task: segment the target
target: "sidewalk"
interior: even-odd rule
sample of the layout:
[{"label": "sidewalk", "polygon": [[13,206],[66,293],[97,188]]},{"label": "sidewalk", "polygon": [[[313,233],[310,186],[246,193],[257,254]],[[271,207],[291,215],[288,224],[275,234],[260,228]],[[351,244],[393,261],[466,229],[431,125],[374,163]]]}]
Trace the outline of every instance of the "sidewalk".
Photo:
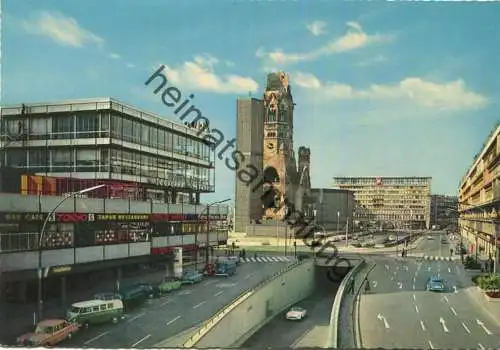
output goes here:
[{"label": "sidewalk", "polygon": [[[0,344],[9,344],[15,341],[15,338],[26,332],[32,330],[34,315],[37,311],[37,303],[23,304],[0,302]],[[102,280],[83,289],[67,291],[67,303],[62,306],[60,300],[53,299],[44,302],[44,318],[59,317],[64,317],[68,306],[77,301],[92,299],[94,294],[101,292],[106,292],[113,291],[114,281],[106,280]],[[130,276],[124,276],[121,280],[121,285],[142,281],[147,282],[157,282],[162,280],[166,274],[164,270],[151,271],[147,270]]]},{"label": "sidewalk", "polygon": [[461,280],[462,284],[462,288],[466,290],[466,291],[477,304],[480,307],[488,314],[500,325],[500,301],[496,302],[496,301],[491,302],[486,299],[482,290],[472,282],[471,278],[476,275],[485,273],[478,270],[466,270],[462,264],[460,264],[456,267],[459,269],[459,276]]}]

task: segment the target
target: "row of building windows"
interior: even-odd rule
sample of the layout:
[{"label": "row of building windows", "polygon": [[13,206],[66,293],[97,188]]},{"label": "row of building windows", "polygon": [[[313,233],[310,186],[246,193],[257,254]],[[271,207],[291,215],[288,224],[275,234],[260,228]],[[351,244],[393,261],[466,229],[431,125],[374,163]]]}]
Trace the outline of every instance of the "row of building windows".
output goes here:
[{"label": "row of building windows", "polygon": [[3,118],[2,127],[2,135],[8,135],[9,139],[18,139],[25,136],[29,140],[69,139],[88,138],[109,137],[157,149],[189,156],[210,161],[212,152],[210,146],[204,141],[174,132],[160,126],[146,123],[116,112],[102,111],[87,112],[61,113],[54,117],[40,116],[34,116],[25,119],[15,118]]},{"label": "row of building windows", "polygon": [[[49,225],[43,235],[42,244],[43,249],[59,249],[77,247],[83,247],[112,244],[146,242],[151,241],[151,237],[160,237],[176,235],[199,234],[207,232],[207,222],[161,222],[157,223],[143,222],[105,222],[95,223],[60,223]],[[37,250],[40,228],[35,224],[20,224],[1,225],[0,230],[0,252],[9,252]],[[216,223],[210,227],[212,231],[216,229]]]},{"label": "row of building windows", "polygon": [[335,183],[341,186],[372,186],[378,183],[382,184],[385,186],[430,186],[430,179],[422,178],[386,178],[380,177],[382,178],[334,178],[334,183]]},{"label": "row of building windows", "polygon": [[42,148],[29,150],[17,149],[10,149],[5,152],[5,164],[12,167],[26,169],[36,173],[101,172],[110,172],[118,174],[141,176],[154,179],[169,180],[174,187],[188,187],[193,188],[210,187],[213,181],[213,169],[203,167],[158,156],[145,155],[138,152],[116,149],[102,148],[78,148],[62,148],[52,149]]}]

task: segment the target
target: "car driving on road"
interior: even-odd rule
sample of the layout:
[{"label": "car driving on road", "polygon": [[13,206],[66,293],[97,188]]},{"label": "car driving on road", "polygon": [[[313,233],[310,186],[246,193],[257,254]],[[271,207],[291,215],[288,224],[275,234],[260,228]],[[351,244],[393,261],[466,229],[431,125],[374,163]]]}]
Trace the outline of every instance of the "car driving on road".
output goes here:
[{"label": "car driving on road", "polygon": [[444,292],[446,288],[445,287],[444,283],[440,276],[434,276],[430,278],[429,277],[426,288],[427,291]]},{"label": "car driving on road", "polygon": [[286,319],[289,320],[301,320],[306,317],[307,311],[304,309],[300,307],[295,307],[297,306],[293,307],[286,313]]}]

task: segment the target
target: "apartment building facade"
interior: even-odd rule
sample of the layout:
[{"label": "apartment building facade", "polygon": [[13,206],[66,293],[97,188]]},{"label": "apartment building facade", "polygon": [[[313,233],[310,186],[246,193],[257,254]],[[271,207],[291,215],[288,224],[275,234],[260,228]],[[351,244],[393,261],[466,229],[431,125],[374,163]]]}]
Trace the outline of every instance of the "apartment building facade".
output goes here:
[{"label": "apartment building facade", "polygon": [[487,138],[481,149],[480,153],[475,157],[473,164],[462,179],[459,188],[459,229],[463,239],[469,243],[469,253],[483,254],[490,258],[498,257],[498,237],[500,232],[500,125],[498,123]]},{"label": "apartment building facade", "polygon": [[380,228],[409,229],[418,229],[429,228],[430,222],[430,203],[431,177],[334,177],[334,186],[354,192],[355,201],[354,218],[356,224],[365,227],[373,225]]}]

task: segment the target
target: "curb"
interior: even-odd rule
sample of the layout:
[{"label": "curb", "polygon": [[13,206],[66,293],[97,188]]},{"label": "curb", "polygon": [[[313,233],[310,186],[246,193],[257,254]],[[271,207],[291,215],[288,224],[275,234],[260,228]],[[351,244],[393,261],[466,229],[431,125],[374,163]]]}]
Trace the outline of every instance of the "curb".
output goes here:
[{"label": "curb", "polygon": [[[360,317],[361,291],[364,285],[362,282],[359,288],[354,299],[353,316],[353,328],[355,336],[354,338],[355,348],[362,348],[362,339],[361,334]],[[376,263],[373,263],[369,269],[364,275],[363,282],[365,278],[366,279],[371,272],[376,266]]]},{"label": "curb", "polygon": [[338,348],[339,329],[338,325],[340,317],[340,308],[343,301],[344,294],[346,289],[347,285],[361,269],[366,263],[364,259],[360,259],[362,260],[355,266],[349,272],[344,278],[341,283],[336,294],[331,313],[330,319],[330,323],[329,332],[325,348]]}]

